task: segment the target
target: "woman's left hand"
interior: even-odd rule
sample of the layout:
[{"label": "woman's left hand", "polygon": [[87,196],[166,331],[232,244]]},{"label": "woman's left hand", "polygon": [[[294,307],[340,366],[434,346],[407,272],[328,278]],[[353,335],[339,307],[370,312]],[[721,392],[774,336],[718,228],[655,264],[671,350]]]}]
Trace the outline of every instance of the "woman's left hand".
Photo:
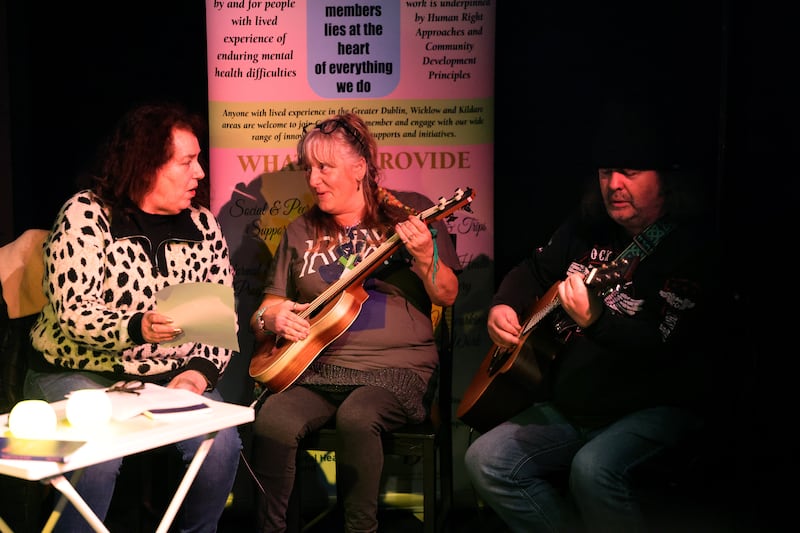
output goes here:
[{"label": "woman's left hand", "polygon": [[443,306],[453,305],[458,292],[458,280],[452,269],[434,257],[435,248],[432,234],[428,225],[416,216],[410,216],[407,220],[395,225],[395,231],[413,258],[410,269],[418,275],[423,282],[427,293],[433,303]]},{"label": "woman's left hand", "polygon": [[160,343],[172,341],[183,333],[182,329],[174,327],[172,318],[154,311],[148,311],[144,313],[141,323],[141,330],[142,336],[147,343]]},{"label": "woman's left hand", "polygon": [[433,244],[432,235],[426,224],[416,216],[410,216],[406,221],[398,223],[395,227],[395,230],[408,251],[416,260],[430,260],[433,255]]}]

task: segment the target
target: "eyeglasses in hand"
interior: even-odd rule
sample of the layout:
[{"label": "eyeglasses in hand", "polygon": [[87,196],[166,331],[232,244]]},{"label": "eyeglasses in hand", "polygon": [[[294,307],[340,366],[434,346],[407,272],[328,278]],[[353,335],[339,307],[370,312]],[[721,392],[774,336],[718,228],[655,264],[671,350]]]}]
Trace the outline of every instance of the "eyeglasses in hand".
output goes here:
[{"label": "eyeglasses in hand", "polygon": [[106,388],[106,392],[116,392],[129,393],[137,395],[141,394],[137,391],[144,389],[145,385],[142,381],[135,380],[133,381],[120,381],[116,383],[107,389]]}]

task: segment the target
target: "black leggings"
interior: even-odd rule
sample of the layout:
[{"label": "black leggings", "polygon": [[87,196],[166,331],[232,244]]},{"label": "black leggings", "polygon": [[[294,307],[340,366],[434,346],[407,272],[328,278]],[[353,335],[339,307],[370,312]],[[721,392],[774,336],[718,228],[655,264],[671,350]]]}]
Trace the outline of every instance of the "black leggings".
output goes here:
[{"label": "black leggings", "polygon": [[335,416],[337,431],[336,452],[336,476],[338,493],[342,495],[346,530],[351,533],[372,532],[377,531],[377,508],[384,457],[381,438],[381,433],[394,430],[408,421],[393,392],[374,386],[361,386],[348,393],[315,391],[302,386],[295,386],[283,392],[269,396],[256,414],[252,450],[252,463],[256,478],[262,487],[257,487],[257,531],[273,533],[285,531],[288,506],[295,480],[298,443],[307,434],[323,426],[331,417]]}]

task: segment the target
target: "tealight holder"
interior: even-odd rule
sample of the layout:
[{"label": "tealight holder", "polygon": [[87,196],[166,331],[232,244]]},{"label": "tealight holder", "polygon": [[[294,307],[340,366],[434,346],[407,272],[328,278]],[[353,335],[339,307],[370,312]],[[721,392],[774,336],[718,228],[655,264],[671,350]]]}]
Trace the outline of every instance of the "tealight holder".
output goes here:
[{"label": "tealight holder", "polygon": [[37,439],[41,439],[52,438],[57,426],[57,416],[52,406],[47,402],[43,400],[24,400],[17,403],[12,409],[8,417],[8,425],[10,433],[18,438]]}]

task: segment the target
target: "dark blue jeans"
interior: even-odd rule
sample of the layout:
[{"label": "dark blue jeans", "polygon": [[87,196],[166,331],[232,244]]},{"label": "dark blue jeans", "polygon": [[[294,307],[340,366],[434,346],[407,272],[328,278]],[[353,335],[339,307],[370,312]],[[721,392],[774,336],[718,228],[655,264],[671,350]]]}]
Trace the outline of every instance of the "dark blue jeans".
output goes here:
[{"label": "dark blue jeans", "polygon": [[[239,454],[242,446],[238,430],[234,427],[219,431],[178,513],[176,524],[179,532],[215,532],[226,502],[234,483],[239,461]],[[25,381],[25,398],[43,399],[49,402],[62,400],[69,391],[88,388],[106,388],[114,382],[95,374],[82,372],[38,373],[29,370]],[[78,481],[74,485],[77,491],[99,518],[104,521],[110,505],[116,482],[123,459],[119,458],[85,468]],[[86,521],[72,505],[67,504],[53,531],[70,533],[93,531]],[[179,442],[175,444],[181,455],[182,461],[188,466],[205,436]],[[215,390],[203,394],[212,400],[223,401],[220,393]]]},{"label": "dark blue jeans", "polygon": [[[502,518],[512,531],[522,533],[569,531],[581,520],[586,531],[639,532],[646,530],[641,510],[632,486],[632,472],[636,467],[697,432],[702,425],[700,419],[688,411],[671,407],[657,407],[634,412],[603,428],[589,431],[573,426],[549,403],[538,404],[477,438],[466,451],[465,460],[468,476],[479,496]],[[569,491],[581,518],[575,516],[569,500],[553,478],[569,473]]]}]

